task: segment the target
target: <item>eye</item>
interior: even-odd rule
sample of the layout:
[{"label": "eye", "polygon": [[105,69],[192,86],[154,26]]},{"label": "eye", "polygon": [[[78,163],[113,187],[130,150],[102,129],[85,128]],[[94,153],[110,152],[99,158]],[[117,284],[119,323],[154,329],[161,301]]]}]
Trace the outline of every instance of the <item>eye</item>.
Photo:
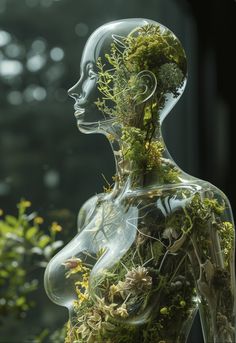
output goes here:
[{"label": "eye", "polygon": [[91,69],[89,69],[88,74],[88,75],[90,78],[91,79],[95,79],[97,76],[97,74]]},{"label": "eye", "polygon": [[87,72],[90,79],[94,79],[98,76],[97,75],[94,71],[93,69],[93,65],[92,64],[88,64],[87,68]]}]

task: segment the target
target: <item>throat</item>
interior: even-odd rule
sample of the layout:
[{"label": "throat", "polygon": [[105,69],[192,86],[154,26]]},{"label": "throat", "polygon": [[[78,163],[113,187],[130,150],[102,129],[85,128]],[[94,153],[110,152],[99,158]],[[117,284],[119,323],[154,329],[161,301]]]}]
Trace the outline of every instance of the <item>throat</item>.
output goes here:
[{"label": "throat", "polygon": [[123,188],[126,184],[130,188],[138,188],[156,186],[160,186],[167,184],[179,183],[181,171],[173,161],[167,150],[160,131],[159,129],[149,137],[141,130],[135,127],[123,127],[120,125],[115,123],[107,129],[105,134],[109,141],[112,148],[116,166],[115,183],[115,188]]}]

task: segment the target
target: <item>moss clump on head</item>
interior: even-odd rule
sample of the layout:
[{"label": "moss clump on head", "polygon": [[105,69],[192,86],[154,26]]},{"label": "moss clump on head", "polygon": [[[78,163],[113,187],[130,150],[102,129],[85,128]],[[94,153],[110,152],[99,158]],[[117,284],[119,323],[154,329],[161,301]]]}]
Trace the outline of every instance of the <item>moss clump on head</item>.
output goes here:
[{"label": "moss clump on head", "polygon": [[126,51],[124,53],[125,64],[128,70],[138,72],[142,70],[149,70],[156,74],[161,66],[166,63],[175,63],[182,70],[184,75],[186,72],[186,58],[181,44],[169,30],[162,30],[160,26],[151,24],[143,26],[131,32],[131,34],[126,38],[125,43],[127,47]]},{"label": "moss clump on head", "polygon": [[184,77],[182,70],[179,68],[177,64],[173,63],[166,63],[161,66],[158,73],[158,81],[160,85],[161,89],[162,87],[165,92],[171,92],[175,93],[176,90],[183,81]]},{"label": "moss clump on head", "polygon": [[159,25],[150,24],[139,27],[132,31],[125,37],[113,35],[113,41],[110,46],[110,50],[105,55],[105,61],[100,57],[97,62],[98,72],[98,88],[102,96],[96,103],[99,110],[110,117],[123,127],[121,140],[124,144],[122,154],[126,162],[130,163],[135,174],[138,171],[145,175],[158,167],[160,178],[163,182],[171,183],[178,182],[178,171],[170,167],[161,168],[161,160],[164,150],[164,146],[160,136],[160,114],[165,105],[167,94],[171,93],[173,97],[177,97],[186,77],[186,56],[180,43],[171,31],[164,29]]},{"label": "moss clump on head", "polygon": [[[153,25],[145,25],[134,30],[126,37],[115,38],[111,46],[110,51],[105,54],[105,58],[110,66],[108,67],[107,63],[103,64],[100,57],[97,62],[98,72],[98,88],[104,97],[101,99],[105,103],[110,100],[113,102],[113,115],[119,121],[126,120],[137,112],[137,102],[135,99],[143,86],[140,84],[140,80],[137,76],[138,73],[146,70],[153,73],[159,82],[153,98],[157,105],[157,110],[161,108],[160,104],[163,105],[163,97],[166,92],[171,92],[178,95],[178,89],[181,87],[186,76],[186,57],[183,49],[180,43],[172,33],[168,29],[162,30],[160,26],[151,24]],[[103,105],[103,112],[108,109]]]}]

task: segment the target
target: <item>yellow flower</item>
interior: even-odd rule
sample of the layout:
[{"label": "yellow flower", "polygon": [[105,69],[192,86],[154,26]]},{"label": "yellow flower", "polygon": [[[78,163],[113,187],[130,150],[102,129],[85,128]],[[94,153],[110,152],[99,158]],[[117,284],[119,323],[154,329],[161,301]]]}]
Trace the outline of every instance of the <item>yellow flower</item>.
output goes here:
[{"label": "yellow flower", "polygon": [[128,316],[127,308],[125,303],[123,304],[119,307],[116,309],[116,314],[121,317],[123,318],[127,318]]},{"label": "yellow flower", "polygon": [[20,204],[22,205],[20,206],[27,208],[31,206],[31,202],[26,200],[22,200]]},{"label": "yellow flower", "polygon": [[37,217],[34,219],[34,223],[37,224],[42,224],[44,221],[42,217]]},{"label": "yellow flower", "polygon": [[160,309],[160,313],[163,315],[167,315],[169,312],[168,308],[166,307],[164,307]]},{"label": "yellow flower", "polygon": [[4,210],[0,209],[0,216],[2,216],[4,212],[2,211]]},{"label": "yellow flower", "polygon": [[88,279],[83,277],[83,280],[81,281],[77,281],[75,284],[75,285],[86,289],[87,290],[89,285],[88,280]]},{"label": "yellow flower", "polygon": [[115,303],[111,303],[113,304],[106,305],[105,300],[104,298],[95,297],[97,298],[97,302],[96,305],[97,309],[105,314],[105,322],[110,316],[113,317],[114,317],[115,313],[115,307],[117,307],[117,304]]},{"label": "yellow flower", "polygon": [[57,232],[61,232],[62,231],[62,227],[56,222],[53,222],[51,228],[52,232],[56,233]]},{"label": "yellow flower", "polygon": [[70,271],[66,272],[66,278],[68,278],[72,275],[76,274],[80,272],[82,272],[84,273],[83,276],[84,281],[88,280],[88,273],[89,269],[83,265],[82,260],[79,258],[73,257],[69,259],[68,259],[64,262],[61,264],[64,265],[66,269],[70,269],[68,270]]},{"label": "yellow flower", "polygon": [[68,269],[74,269],[78,267],[81,269],[78,271],[82,270],[82,262],[80,258],[73,257],[66,260],[66,261],[61,264],[63,265]]},{"label": "yellow flower", "polygon": [[107,134],[107,137],[110,142],[113,142],[115,140],[115,136],[111,134]]},{"label": "yellow flower", "polygon": [[84,323],[80,325],[76,331],[77,333],[78,334],[82,336],[82,339],[86,338],[90,333],[90,330],[85,323]]},{"label": "yellow flower", "polygon": [[89,296],[87,292],[83,293],[82,292],[77,290],[78,298],[80,303],[84,301],[87,301],[89,298]]},{"label": "yellow flower", "polygon": [[112,284],[109,289],[109,293],[108,297],[111,302],[113,302],[115,294],[119,292],[119,287],[117,285],[113,284]]}]

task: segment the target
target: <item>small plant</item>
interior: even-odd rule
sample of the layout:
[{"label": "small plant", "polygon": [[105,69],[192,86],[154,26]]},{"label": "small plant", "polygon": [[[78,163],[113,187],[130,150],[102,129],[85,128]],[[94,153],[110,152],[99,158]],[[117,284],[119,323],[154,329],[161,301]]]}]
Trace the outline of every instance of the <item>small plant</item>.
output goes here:
[{"label": "small plant", "polygon": [[15,321],[23,319],[27,317],[27,313],[35,306],[35,300],[33,300],[33,296],[41,285],[38,276],[39,269],[44,269],[51,257],[55,254],[56,250],[63,245],[63,241],[57,239],[57,235],[63,228],[55,221],[46,231],[43,227],[44,221],[42,217],[38,216],[36,212],[29,211],[31,205],[30,201],[22,200],[17,204],[18,214],[14,216],[6,214],[5,216],[1,209],[0,216],[0,286],[0,318],[4,318],[4,322],[7,322],[6,318],[10,317],[15,319]]}]

